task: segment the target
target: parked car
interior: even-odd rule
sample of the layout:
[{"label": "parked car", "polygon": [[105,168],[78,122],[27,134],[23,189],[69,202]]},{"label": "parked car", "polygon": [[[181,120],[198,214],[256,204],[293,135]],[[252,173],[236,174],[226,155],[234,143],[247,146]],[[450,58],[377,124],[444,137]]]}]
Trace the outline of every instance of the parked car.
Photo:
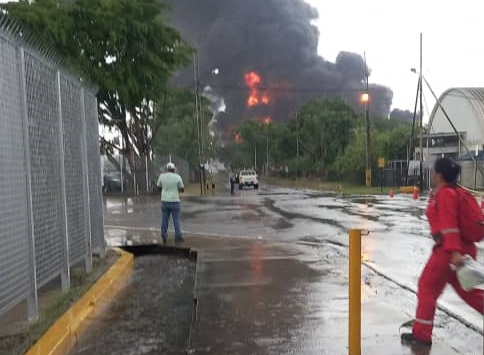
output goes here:
[{"label": "parked car", "polygon": [[121,174],[118,172],[113,172],[104,175],[104,179],[103,191],[106,192],[121,192],[122,188],[121,187]]},{"label": "parked car", "polygon": [[254,189],[258,189],[259,187],[258,176],[256,171],[254,170],[243,170],[238,174],[239,178],[238,185],[239,183],[239,189],[243,189],[243,187],[253,187]]}]

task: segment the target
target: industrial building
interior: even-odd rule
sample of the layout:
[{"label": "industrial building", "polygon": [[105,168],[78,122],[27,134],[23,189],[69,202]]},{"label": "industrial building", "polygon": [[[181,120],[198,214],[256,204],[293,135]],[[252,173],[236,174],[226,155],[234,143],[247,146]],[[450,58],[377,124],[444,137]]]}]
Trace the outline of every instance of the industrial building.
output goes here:
[{"label": "industrial building", "polygon": [[[469,187],[484,188],[484,177],[479,170],[484,169],[484,88],[453,88],[446,91],[440,96],[439,100],[444,110],[436,103],[431,113],[429,120],[430,131],[423,137],[424,147],[423,151],[426,171],[435,159],[443,155],[459,160],[463,169],[461,179],[462,184]],[[417,149],[415,159],[419,159],[419,153]],[[479,164],[475,164],[472,155],[476,158]]]}]

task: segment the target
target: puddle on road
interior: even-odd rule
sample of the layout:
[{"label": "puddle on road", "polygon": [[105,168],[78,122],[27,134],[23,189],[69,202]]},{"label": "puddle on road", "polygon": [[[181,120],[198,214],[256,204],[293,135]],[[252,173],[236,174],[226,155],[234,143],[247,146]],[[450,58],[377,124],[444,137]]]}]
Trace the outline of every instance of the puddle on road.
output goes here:
[{"label": "puddle on road", "polygon": [[302,213],[290,212],[276,206],[274,200],[266,198],[263,203],[265,207],[269,210],[278,214],[283,218],[289,220],[297,219],[298,218],[318,222],[329,225],[338,227],[344,230],[344,226],[340,225],[340,221],[323,218],[307,215]]},{"label": "puddle on road", "polygon": [[353,197],[345,198],[348,200],[354,203],[361,204],[365,204],[369,205],[373,204],[377,202],[377,198],[373,196],[361,196],[357,197]]},{"label": "puddle on road", "polygon": [[193,292],[195,276],[195,263],[187,259],[170,256],[153,255],[135,258],[135,269],[130,282],[107,307],[88,324],[70,355],[104,355],[127,354],[134,355],[183,354],[186,348],[192,319],[193,303]]}]

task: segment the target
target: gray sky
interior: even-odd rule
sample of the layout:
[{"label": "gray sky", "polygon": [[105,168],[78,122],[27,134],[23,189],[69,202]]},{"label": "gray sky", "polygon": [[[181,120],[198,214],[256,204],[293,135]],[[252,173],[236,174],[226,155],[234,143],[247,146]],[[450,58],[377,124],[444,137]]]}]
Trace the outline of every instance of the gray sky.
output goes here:
[{"label": "gray sky", "polygon": [[[341,49],[361,53],[366,52],[368,64],[372,70],[370,81],[390,86],[394,92],[393,107],[403,108],[413,110],[418,76],[411,73],[410,68],[419,66],[419,33],[423,32],[423,73],[438,96],[447,88],[463,86],[484,86],[484,47],[480,39],[484,31],[484,22],[481,17],[484,12],[484,0],[443,1],[431,0],[413,0],[399,1],[377,0],[305,0],[319,10],[320,18],[316,23],[321,32],[319,48],[319,54],[332,62]],[[424,93],[431,111],[434,102],[429,91],[425,88]]]},{"label": "gray sky", "polygon": [[[369,81],[389,86],[394,92],[393,107],[413,110],[416,90],[417,76],[411,73],[410,68],[419,66],[419,33],[423,32],[424,46],[424,75],[438,95],[448,88],[463,86],[484,86],[484,47],[480,40],[480,35],[484,33],[484,22],[481,17],[484,12],[484,0],[441,1],[435,0],[413,0],[399,1],[377,0],[305,0],[319,10],[320,18],[316,23],[320,31],[319,53],[326,59],[334,61],[339,51],[343,50],[361,53],[366,52],[368,64],[373,71]],[[426,87],[424,93],[427,103],[430,111],[435,101]]]}]

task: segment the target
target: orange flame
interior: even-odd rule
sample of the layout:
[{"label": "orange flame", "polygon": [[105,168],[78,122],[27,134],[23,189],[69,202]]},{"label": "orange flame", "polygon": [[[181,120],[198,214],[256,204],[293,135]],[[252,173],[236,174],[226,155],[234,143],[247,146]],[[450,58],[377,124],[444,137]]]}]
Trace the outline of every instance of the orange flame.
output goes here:
[{"label": "orange flame", "polygon": [[242,142],[242,138],[240,134],[241,133],[237,133],[234,138],[236,143],[238,144]]},{"label": "orange flame", "polygon": [[252,107],[261,104],[267,105],[271,101],[267,93],[261,93],[258,88],[258,85],[262,83],[260,75],[253,71],[245,74],[244,78],[246,86],[250,89],[250,93],[247,102],[247,106]]},{"label": "orange flame", "polygon": [[270,124],[272,122],[272,118],[269,116],[268,116],[264,118],[263,122],[266,124]]},{"label": "orange flame", "polygon": [[249,97],[247,102],[248,106],[252,107],[253,106],[257,105],[259,102],[258,98],[254,95],[252,93]]},{"label": "orange flame", "polygon": [[252,71],[244,75],[245,82],[248,87],[251,88],[252,88],[256,86],[261,83],[261,79],[260,77],[257,73]]}]

